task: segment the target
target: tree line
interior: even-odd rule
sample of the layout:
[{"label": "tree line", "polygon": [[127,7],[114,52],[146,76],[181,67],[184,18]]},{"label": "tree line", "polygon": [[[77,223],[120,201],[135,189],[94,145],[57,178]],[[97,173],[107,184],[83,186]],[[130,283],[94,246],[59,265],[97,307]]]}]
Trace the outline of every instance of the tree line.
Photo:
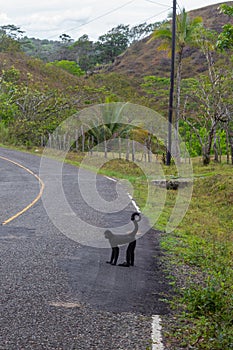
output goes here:
[{"label": "tree line", "polygon": [[12,49],[12,44],[14,44],[16,49],[21,49],[28,55],[39,58],[46,62],[49,62],[65,60],[76,62],[83,71],[93,70],[98,65],[107,64],[113,62],[115,58],[121,54],[133,43],[152,33],[155,28],[160,25],[160,22],[148,24],[144,23],[131,27],[128,25],[121,24],[113,28],[106,33],[98,37],[97,41],[92,41],[86,33],[76,40],[70,37],[70,35],[64,33],[59,36],[59,40],[53,40],[29,38],[23,35],[24,32],[18,27],[14,25],[6,25],[0,27],[0,50]]}]

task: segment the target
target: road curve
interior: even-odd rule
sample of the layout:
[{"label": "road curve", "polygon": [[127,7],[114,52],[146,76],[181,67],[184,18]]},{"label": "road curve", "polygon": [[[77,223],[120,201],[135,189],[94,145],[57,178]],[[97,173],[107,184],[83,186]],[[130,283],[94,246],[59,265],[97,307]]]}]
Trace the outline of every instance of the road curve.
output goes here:
[{"label": "road curve", "polygon": [[[0,336],[0,350],[33,349],[121,350],[145,350],[151,348],[151,329],[152,315],[160,315],[170,312],[162,301],[169,288],[162,270],[160,258],[161,254],[158,242],[158,233],[152,230],[137,241],[135,267],[123,268],[106,264],[110,253],[110,249],[87,247],[66,237],[53,225],[44,208],[40,199],[24,213],[0,228],[0,299],[1,303]],[[34,200],[40,191],[40,185],[35,177],[10,163],[0,159],[0,185],[1,197],[0,212],[1,222]],[[23,165],[34,173],[39,175],[40,158],[26,153],[0,148],[0,155]],[[75,179],[77,169],[69,165],[64,165],[64,190],[72,205],[76,204]],[[101,177],[103,188],[108,188],[110,193],[114,193],[114,183]],[[125,248],[121,248],[120,262],[124,260]],[[85,208],[79,203],[78,211],[85,212]]]},{"label": "road curve", "polygon": [[[44,189],[44,183],[37,174],[34,173],[29,169],[19,163],[12,160],[6,157],[0,156],[0,160],[2,160],[8,162],[13,165],[22,169],[28,173],[36,178],[40,185],[40,190],[37,196],[28,204],[25,207],[14,214],[7,219],[5,219],[2,223],[2,225],[5,225],[9,223],[17,218],[28,210],[34,206],[41,197],[43,193]],[[11,205],[13,206],[16,201],[14,200],[13,199]],[[8,176],[4,176],[4,177],[8,182]],[[13,181],[13,186],[15,182],[16,181]],[[21,203],[21,198],[19,202]],[[24,189],[23,192],[25,192]],[[3,168],[4,170],[4,165]]]}]

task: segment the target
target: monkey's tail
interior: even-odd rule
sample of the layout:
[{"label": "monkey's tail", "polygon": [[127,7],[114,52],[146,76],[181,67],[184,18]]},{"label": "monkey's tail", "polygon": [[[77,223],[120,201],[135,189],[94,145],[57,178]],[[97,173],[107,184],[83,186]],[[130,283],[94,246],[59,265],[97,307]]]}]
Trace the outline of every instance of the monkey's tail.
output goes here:
[{"label": "monkey's tail", "polygon": [[136,221],[140,221],[141,220],[141,216],[139,212],[134,212],[131,216],[131,220],[134,221],[135,221],[135,217],[138,216],[138,220]]}]

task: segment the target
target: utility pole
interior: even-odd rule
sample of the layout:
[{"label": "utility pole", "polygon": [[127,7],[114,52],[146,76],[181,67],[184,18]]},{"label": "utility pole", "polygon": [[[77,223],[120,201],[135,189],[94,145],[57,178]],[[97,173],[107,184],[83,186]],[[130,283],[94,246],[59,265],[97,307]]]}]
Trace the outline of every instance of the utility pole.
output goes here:
[{"label": "utility pole", "polygon": [[171,158],[172,138],[172,122],[173,106],[174,86],[175,65],[175,56],[176,36],[176,0],[173,0],[173,6],[172,27],[172,50],[171,63],[170,84],[169,108],[168,119],[168,141],[167,150],[166,165],[170,166],[171,162]]}]

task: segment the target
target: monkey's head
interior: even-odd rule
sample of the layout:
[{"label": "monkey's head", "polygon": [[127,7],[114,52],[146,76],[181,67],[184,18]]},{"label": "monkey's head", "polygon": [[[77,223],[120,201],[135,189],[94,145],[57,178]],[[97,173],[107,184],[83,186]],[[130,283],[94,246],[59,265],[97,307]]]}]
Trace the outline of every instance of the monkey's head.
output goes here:
[{"label": "monkey's head", "polygon": [[106,239],[107,238],[108,239],[112,237],[113,235],[111,231],[110,230],[106,230],[104,233]]},{"label": "monkey's head", "polygon": [[[136,212],[134,212],[131,216],[131,220],[134,221],[140,221],[141,219],[140,213]],[[138,220],[135,219],[136,215],[138,218]]]}]

